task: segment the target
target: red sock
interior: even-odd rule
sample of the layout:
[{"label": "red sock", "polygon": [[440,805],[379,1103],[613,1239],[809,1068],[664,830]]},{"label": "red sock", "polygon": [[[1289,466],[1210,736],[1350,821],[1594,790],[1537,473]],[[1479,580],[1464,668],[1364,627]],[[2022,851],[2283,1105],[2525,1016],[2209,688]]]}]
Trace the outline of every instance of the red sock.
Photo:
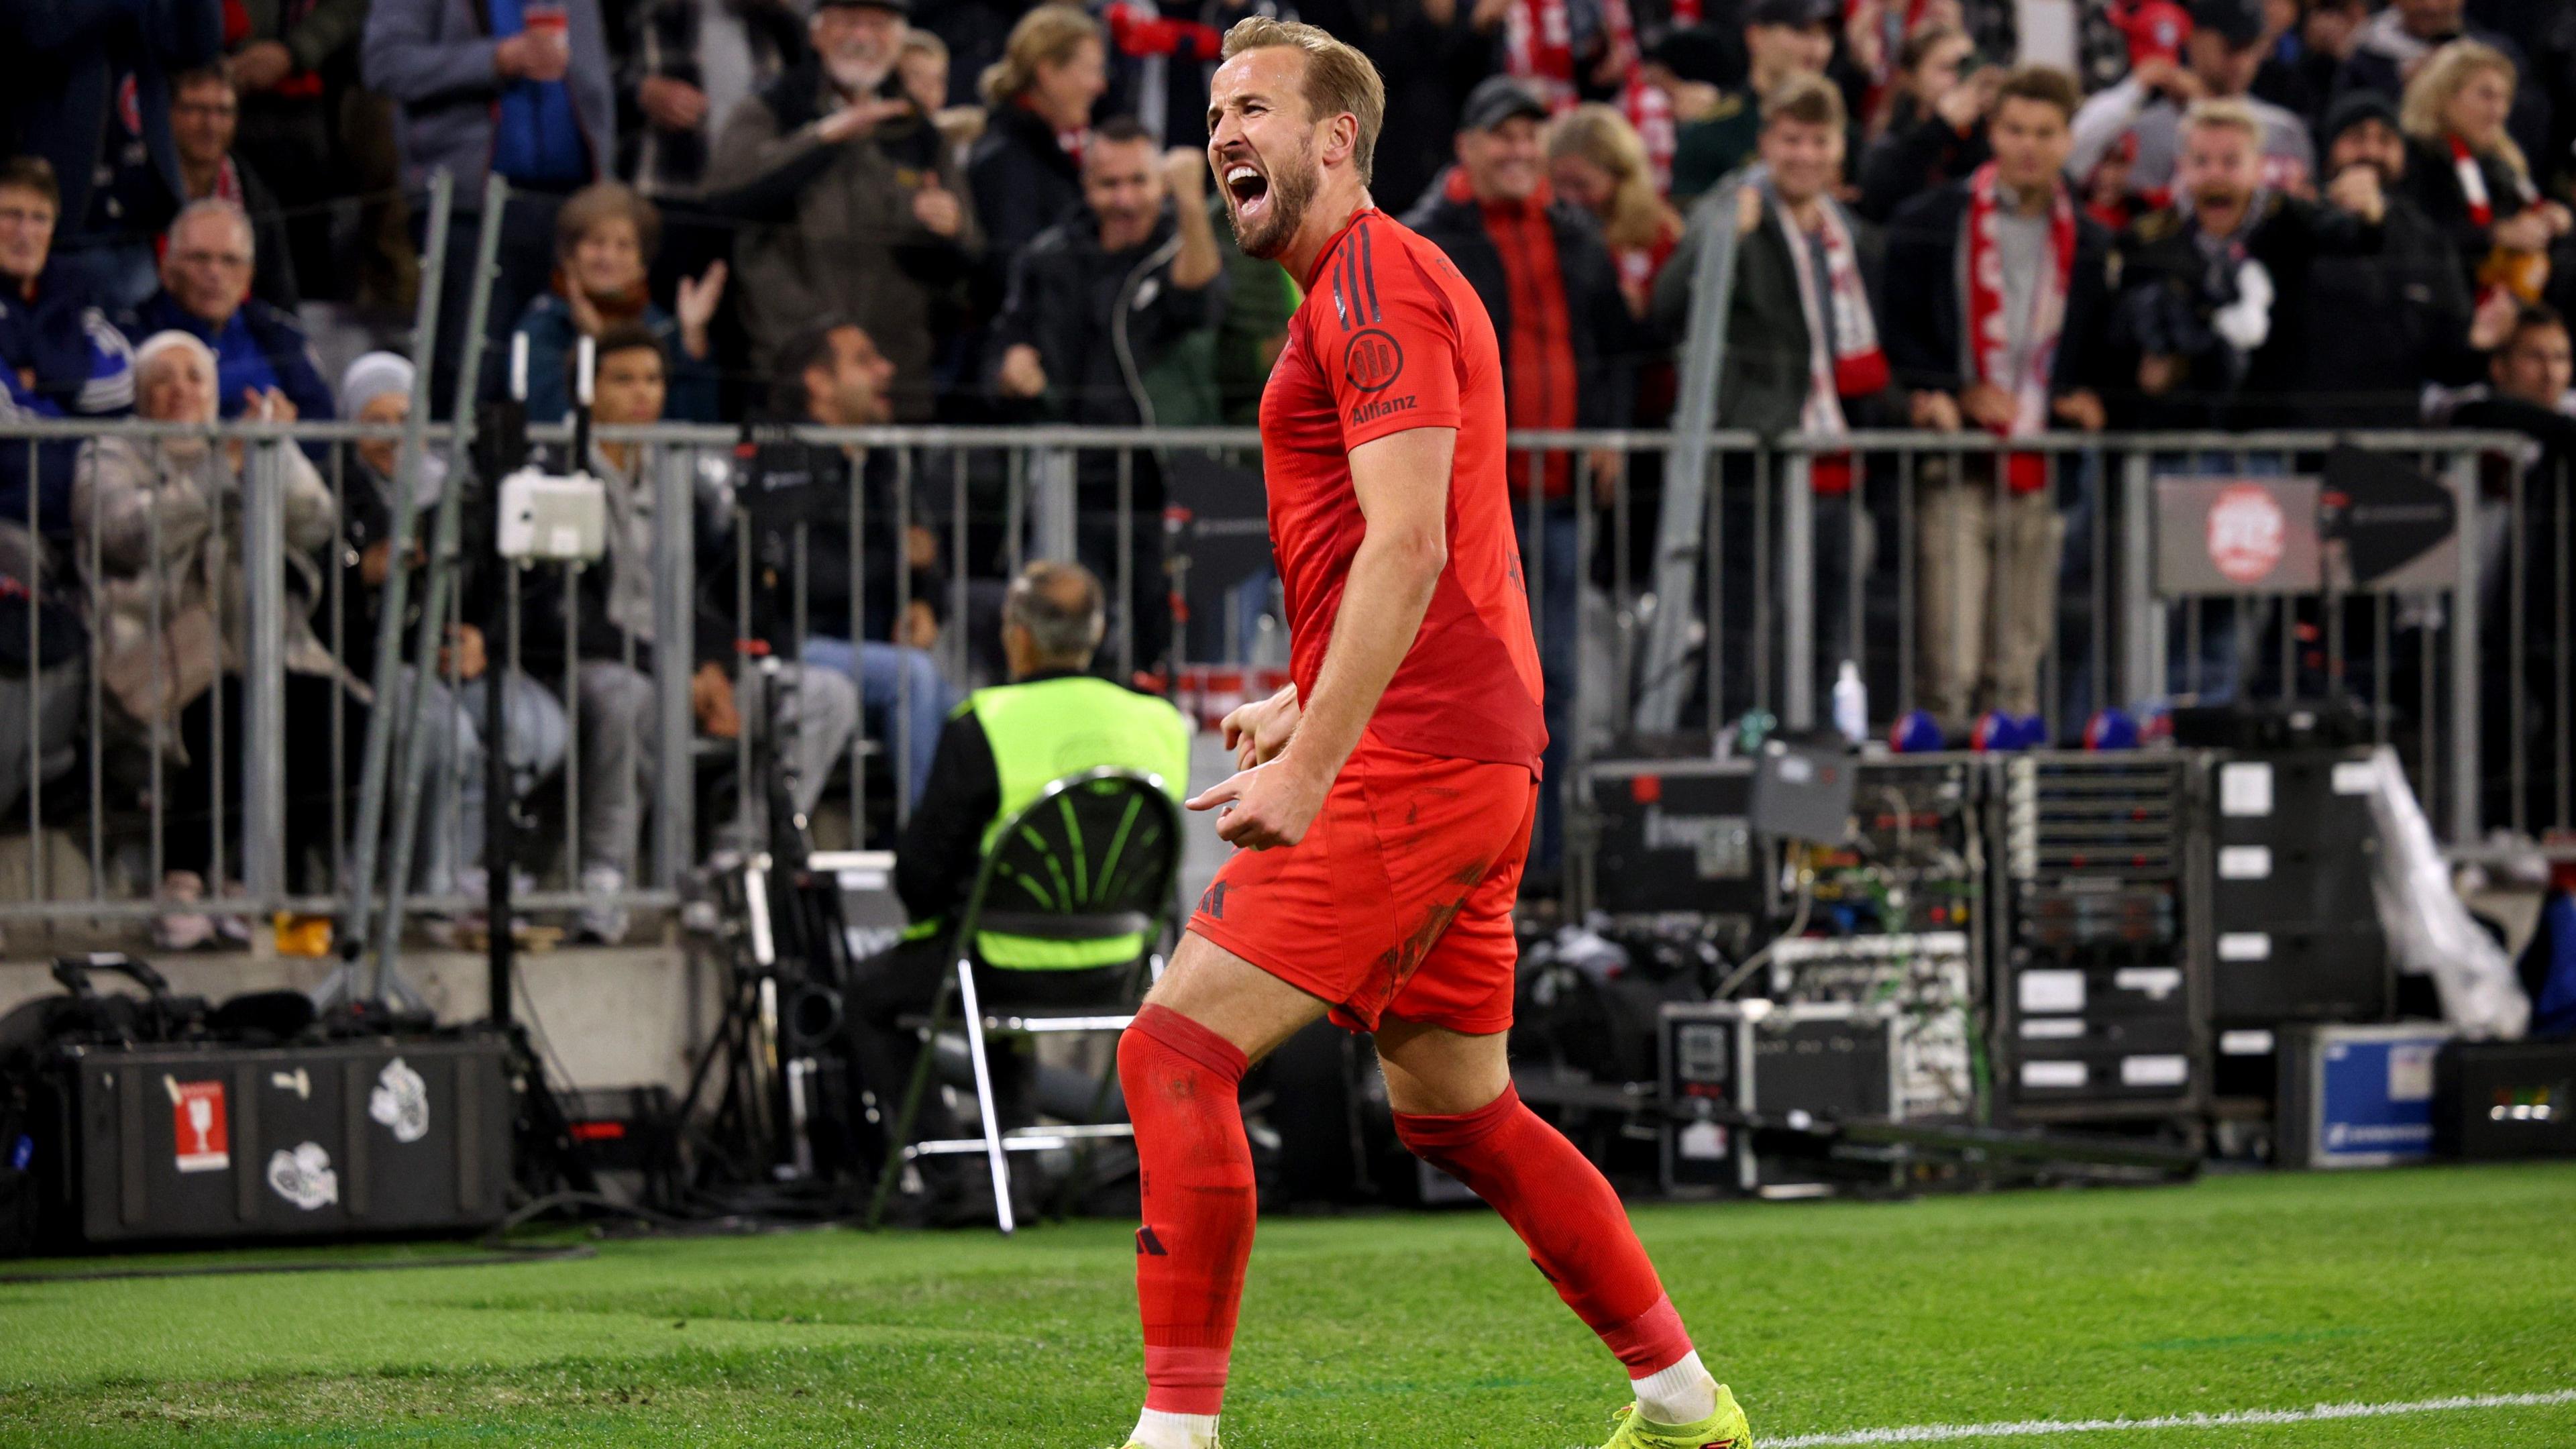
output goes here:
[{"label": "red sock", "polygon": [[1636,1379],[1666,1369],[1692,1351],[1692,1344],[1613,1189],[1599,1171],[1555,1129],[1524,1106],[1509,1086],[1495,1101],[1474,1112],[1452,1116],[1395,1114],[1396,1133],[1409,1150],[1463,1182],[1507,1221],[1529,1247],[1534,1263],[1572,1310],[1603,1339]]},{"label": "red sock", "polygon": [[1148,1409],[1179,1414],[1219,1414],[1256,1214],[1254,1174],[1236,1093],[1248,1063],[1240,1049],[1200,1024],[1172,1010],[1147,1004],[1121,1038],[1118,1054],[1121,1085],[1135,1131],[1140,1168],[1143,1224],[1137,1232],[1137,1283],[1143,1327]]}]

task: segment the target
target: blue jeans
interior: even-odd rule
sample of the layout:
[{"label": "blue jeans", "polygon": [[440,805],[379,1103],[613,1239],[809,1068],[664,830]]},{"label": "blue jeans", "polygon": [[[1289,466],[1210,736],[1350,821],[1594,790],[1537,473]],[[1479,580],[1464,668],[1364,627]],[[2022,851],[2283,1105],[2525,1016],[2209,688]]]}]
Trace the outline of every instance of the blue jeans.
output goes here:
[{"label": "blue jeans", "polygon": [[906,783],[906,803],[919,799],[927,785],[939,735],[960,694],[939,671],[933,656],[926,651],[892,644],[814,636],[803,642],[803,662],[844,674],[859,683],[870,734],[904,751],[900,779]]},{"label": "blue jeans", "polygon": [[[570,747],[568,718],[553,694],[526,674],[509,673],[502,699],[506,752],[513,798],[523,798],[539,780],[559,769]],[[474,869],[484,864],[487,753],[485,736],[487,674],[453,691],[454,768],[457,772],[454,846],[443,854],[459,868]]]}]

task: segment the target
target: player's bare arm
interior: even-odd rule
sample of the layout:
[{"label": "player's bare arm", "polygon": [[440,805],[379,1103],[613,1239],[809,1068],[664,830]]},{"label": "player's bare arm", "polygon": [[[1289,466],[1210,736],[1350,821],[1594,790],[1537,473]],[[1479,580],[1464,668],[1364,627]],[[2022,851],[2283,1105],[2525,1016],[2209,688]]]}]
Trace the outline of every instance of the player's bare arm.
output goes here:
[{"label": "player's bare arm", "polygon": [[1311,700],[1304,701],[1287,745],[1273,760],[1238,773],[1188,801],[1193,810],[1233,804],[1218,826],[1221,838],[1247,849],[1294,845],[1302,839],[1419,630],[1447,557],[1446,514],[1456,432],[1449,428],[1417,428],[1372,440],[1349,452],[1354,491],[1367,528],[1353,557],[1344,594]]}]

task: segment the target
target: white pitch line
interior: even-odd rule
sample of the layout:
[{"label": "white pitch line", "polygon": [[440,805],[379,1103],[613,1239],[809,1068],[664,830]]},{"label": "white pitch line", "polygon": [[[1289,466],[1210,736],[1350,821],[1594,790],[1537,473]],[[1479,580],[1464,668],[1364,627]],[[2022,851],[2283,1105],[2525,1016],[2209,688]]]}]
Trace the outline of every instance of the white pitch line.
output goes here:
[{"label": "white pitch line", "polygon": [[1981,1439],[2132,1430],[2199,1429],[2248,1425],[2274,1425],[2495,1408],[2544,1406],[2576,1403],[2576,1389],[2535,1393],[2475,1395],[2379,1404],[2320,1404],[2308,1409],[2243,1410],[2211,1414],[2200,1413],[2133,1419],[2039,1420],[1977,1424],[1939,1424],[1856,1430],[1761,1440],[1764,1449],[1818,1449],[1833,1446],[1933,1443]]}]

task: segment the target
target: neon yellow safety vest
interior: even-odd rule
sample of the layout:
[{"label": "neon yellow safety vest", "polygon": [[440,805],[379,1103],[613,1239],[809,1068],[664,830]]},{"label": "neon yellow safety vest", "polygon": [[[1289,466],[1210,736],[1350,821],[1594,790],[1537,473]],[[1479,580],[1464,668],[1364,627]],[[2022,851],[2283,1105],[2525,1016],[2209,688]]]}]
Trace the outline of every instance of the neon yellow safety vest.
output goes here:
[{"label": "neon yellow safety vest", "polygon": [[[957,716],[972,712],[982,726],[995,764],[999,787],[999,807],[983,833],[982,848],[988,855],[1001,831],[1058,779],[1102,767],[1134,769],[1158,776],[1175,802],[1187,797],[1190,729],[1171,703],[1086,675],[994,686],[974,692],[957,707]],[[994,967],[1035,970],[1077,969],[1132,962],[1147,948],[1141,934],[1094,941],[1059,941],[980,931],[977,944],[980,958]]]}]

